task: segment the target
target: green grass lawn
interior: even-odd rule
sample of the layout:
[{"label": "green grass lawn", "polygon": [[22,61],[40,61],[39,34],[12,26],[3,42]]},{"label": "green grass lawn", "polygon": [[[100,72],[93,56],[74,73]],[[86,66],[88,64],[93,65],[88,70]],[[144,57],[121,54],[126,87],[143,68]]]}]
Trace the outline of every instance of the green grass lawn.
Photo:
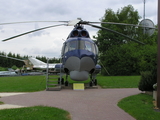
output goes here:
[{"label": "green grass lawn", "polygon": [[[31,92],[45,90],[46,88],[46,80],[45,76],[18,76],[14,77],[0,77],[0,92]],[[140,76],[102,76],[98,75],[97,77],[98,83],[102,88],[136,88],[138,87],[139,79],[140,81]],[[69,79],[69,82],[72,83],[76,83],[76,82]],[[85,81],[80,82],[80,83],[84,82],[87,83],[91,81],[89,80]]]},{"label": "green grass lawn", "polygon": [[[140,76],[104,76],[98,75],[96,79],[97,79],[98,85],[102,87],[103,88],[137,88],[140,80]],[[71,83],[78,83],[76,82],[81,83],[89,83],[90,81],[91,80],[83,81],[79,81],[81,82],[71,80],[70,78],[69,81]]]},{"label": "green grass lawn", "polygon": [[0,77],[0,92],[31,92],[45,90],[46,84],[45,76],[17,76],[15,77]]},{"label": "green grass lawn", "polygon": [[4,103],[0,101],[0,105],[3,104],[4,104]]},{"label": "green grass lawn", "polygon": [[140,76],[100,76],[100,74],[97,78],[98,82],[98,86],[99,85],[103,88],[137,88],[140,80]]},{"label": "green grass lawn", "polygon": [[143,94],[140,94],[132,96],[122,99],[118,104],[118,106],[124,110],[135,118],[137,119],[135,120],[159,120],[160,118],[160,111],[158,112],[157,113],[154,109],[153,100],[151,95]]},{"label": "green grass lawn", "polygon": [[51,107],[39,106],[35,106],[33,107],[22,108],[8,109],[0,110],[0,120],[71,120],[70,115],[67,111],[60,109]]}]

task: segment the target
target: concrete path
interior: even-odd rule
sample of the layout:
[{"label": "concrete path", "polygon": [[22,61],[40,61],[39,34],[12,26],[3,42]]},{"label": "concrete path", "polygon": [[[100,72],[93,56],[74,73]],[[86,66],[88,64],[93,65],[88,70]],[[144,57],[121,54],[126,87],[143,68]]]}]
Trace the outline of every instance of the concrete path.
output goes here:
[{"label": "concrete path", "polygon": [[12,96],[15,95],[25,94],[27,93],[0,93],[0,97]]},{"label": "concrete path", "polygon": [[[17,108],[26,107],[24,106],[17,105],[7,104],[3,104],[1,105],[0,106],[0,110],[3,109]],[[16,95],[27,94],[25,93],[0,93],[0,97],[4,97]]]},{"label": "concrete path", "polygon": [[22,107],[25,106],[35,106],[39,105],[57,107],[66,110],[71,113],[72,120],[136,120],[117,106],[118,101],[125,97],[140,93],[140,91],[136,88],[132,88],[134,89],[87,89],[83,91],[76,91],[69,89],[63,89],[60,91],[44,91],[29,93],[15,95],[9,96],[5,96],[1,98],[0,97],[0,101],[1,101],[7,104],[13,105],[17,105]]}]

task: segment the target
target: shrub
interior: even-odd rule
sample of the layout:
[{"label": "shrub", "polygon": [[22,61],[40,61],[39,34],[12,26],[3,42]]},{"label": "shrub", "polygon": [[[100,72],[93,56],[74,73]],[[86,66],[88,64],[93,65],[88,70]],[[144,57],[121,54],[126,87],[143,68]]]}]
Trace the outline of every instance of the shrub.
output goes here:
[{"label": "shrub", "polygon": [[18,68],[16,67],[18,66],[14,65],[13,64],[12,69],[16,70]]},{"label": "shrub", "polygon": [[153,91],[153,85],[158,81],[154,78],[157,78],[155,76],[156,74],[152,72],[156,72],[153,70],[153,71],[149,71],[141,72],[141,77],[138,88],[140,89],[138,90],[145,91]]},{"label": "shrub", "polygon": [[153,89],[156,90],[157,90],[157,83],[153,85]]},{"label": "shrub", "polygon": [[6,71],[8,69],[1,67],[0,66],[0,71]]}]

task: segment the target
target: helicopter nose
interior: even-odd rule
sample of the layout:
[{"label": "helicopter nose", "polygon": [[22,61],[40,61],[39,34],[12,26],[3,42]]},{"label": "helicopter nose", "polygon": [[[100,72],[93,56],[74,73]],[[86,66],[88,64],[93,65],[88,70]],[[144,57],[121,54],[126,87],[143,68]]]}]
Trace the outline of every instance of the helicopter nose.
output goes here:
[{"label": "helicopter nose", "polygon": [[70,77],[72,80],[79,81],[83,81],[88,79],[89,75],[89,73],[85,71],[71,71],[70,73]]},{"label": "helicopter nose", "polygon": [[79,81],[83,81],[88,79],[89,73],[91,70],[95,69],[95,64],[93,60],[91,59],[93,58],[87,57],[82,57],[81,59],[77,57],[73,56],[69,58],[68,58],[65,64],[64,63],[64,68],[67,69],[70,75],[70,78],[73,80]]},{"label": "helicopter nose", "polygon": [[69,58],[68,58],[64,66],[64,68],[66,68],[70,71],[85,71],[89,72],[93,69],[95,68],[95,64],[93,60],[91,59],[93,58],[87,57],[82,57],[81,59],[77,57],[73,56]]}]

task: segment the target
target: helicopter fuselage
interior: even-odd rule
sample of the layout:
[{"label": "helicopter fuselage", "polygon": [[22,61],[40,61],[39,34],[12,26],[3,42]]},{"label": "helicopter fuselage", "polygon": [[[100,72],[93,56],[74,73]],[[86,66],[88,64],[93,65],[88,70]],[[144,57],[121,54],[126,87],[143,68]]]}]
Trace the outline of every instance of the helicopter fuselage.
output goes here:
[{"label": "helicopter fuselage", "polygon": [[61,58],[62,56],[62,67],[64,72],[69,75],[72,80],[79,81],[84,81],[88,79],[89,75],[89,74],[93,74],[97,68],[100,72],[100,67],[101,66],[97,65],[98,55],[98,49],[96,44],[90,38],[88,32],[84,29],[82,27],[78,26],[79,27],[75,27],[67,39],[64,43],[62,49]]}]

